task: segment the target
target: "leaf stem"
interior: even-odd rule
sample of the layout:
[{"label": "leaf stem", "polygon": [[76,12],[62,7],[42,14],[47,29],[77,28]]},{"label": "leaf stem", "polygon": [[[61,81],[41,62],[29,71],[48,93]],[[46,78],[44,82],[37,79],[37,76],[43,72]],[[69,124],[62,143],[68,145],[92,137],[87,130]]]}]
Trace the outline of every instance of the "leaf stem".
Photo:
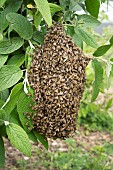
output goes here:
[{"label": "leaf stem", "polygon": [[28,75],[27,70],[26,68],[25,77],[25,78],[23,82],[24,86],[24,91],[27,95],[28,92],[27,85],[29,85],[28,79]]}]

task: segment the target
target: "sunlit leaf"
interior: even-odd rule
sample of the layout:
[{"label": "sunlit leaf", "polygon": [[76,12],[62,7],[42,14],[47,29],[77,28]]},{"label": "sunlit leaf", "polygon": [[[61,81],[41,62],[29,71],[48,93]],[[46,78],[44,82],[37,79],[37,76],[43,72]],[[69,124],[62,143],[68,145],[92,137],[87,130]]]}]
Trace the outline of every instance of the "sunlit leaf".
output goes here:
[{"label": "sunlit leaf", "polygon": [[10,40],[5,40],[1,42],[0,43],[0,54],[9,54],[15,51],[21,47],[24,43],[23,39],[22,39],[19,37],[14,37],[9,41]]},{"label": "sunlit leaf", "polygon": [[37,8],[38,6],[38,9],[47,23],[49,27],[52,25],[52,19],[51,15],[50,8],[49,4],[47,0],[42,0],[44,1],[40,0],[34,0],[34,3],[35,1]]},{"label": "sunlit leaf", "polygon": [[13,65],[7,65],[3,66],[0,70],[0,91],[1,91],[12,86],[18,82],[21,78],[23,74],[23,73],[17,66]]},{"label": "sunlit leaf", "polygon": [[85,43],[94,48],[97,48],[98,46],[95,40],[91,34],[83,28],[82,27],[78,27],[79,34],[81,38]]},{"label": "sunlit leaf", "polygon": [[0,69],[2,67],[7,60],[8,56],[9,55],[0,55]]},{"label": "sunlit leaf", "polygon": [[10,124],[6,126],[6,129],[8,137],[12,145],[17,148],[17,149],[23,153],[27,156],[31,156],[31,146],[28,136],[24,130],[19,126],[13,123],[10,123]]}]

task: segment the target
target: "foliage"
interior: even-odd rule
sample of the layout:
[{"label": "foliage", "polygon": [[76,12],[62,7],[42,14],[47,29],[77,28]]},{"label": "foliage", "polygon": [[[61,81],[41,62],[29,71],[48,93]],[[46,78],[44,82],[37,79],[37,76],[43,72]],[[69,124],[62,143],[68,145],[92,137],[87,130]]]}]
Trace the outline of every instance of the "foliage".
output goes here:
[{"label": "foliage", "polygon": [[[110,37],[109,44],[99,47],[96,41],[90,32],[92,28],[99,25],[101,23],[98,19],[99,8],[101,4],[106,1],[102,1],[96,0],[95,2],[87,0],[81,0],[77,1],[71,0],[58,0],[60,1],[51,0],[47,1],[47,0],[22,1],[22,0],[17,1],[13,0],[1,0],[0,3],[0,107],[1,105],[0,114],[0,146],[2,154],[0,157],[0,166],[3,167],[4,161],[4,147],[3,143],[2,136],[8,136],[11,143],[21,151],[28,156],[32,155],[31,154],[31,150],[30,139],[37,142],[40,141],[48,150],[48,142],[45,136],[39,134],[34,131],[31,119],[29,117],[29,121],[26,120],[25,112],[31,112],[30,103],[33,96],[33,93],[29,86],[29,83],[27,78],[27,74],[33,54],[34,47],[43,44],[44,37],[46,33],[46,28],[52,25],[52,20],[62,23],[65,29],[66,33],[70,35],[75,43],[81,48],[83,49],[84,42],[93,48],[92,54],[95,56],[92,62],[95,73],[95,79],[93,85],[93,92],[92,101],[94,101],[103,87],[102,86],[104,82],[103,75],[106,71],[107,83],[107,88],[109,85],[109,79],[111,72],[113,61],[112,63],[112,58],[107,59],[99,57],[103,55],[110,49],[113,44],[113,37]],[[83,10],[86,14],[78,14],[79,10]],[[28,93],[30,93],[31,97],[29,97]]]},{"label": "foliage", "polygon": [[101,106],[99,104],[95,103],[89,103],[89,105],[87,99],[85,99],[84,102],[81,103],[79,114],[78,122],[81,127],[81,125],[85,128],[90,131],[95,131],[99,130],[103,131],[101,130],[112,131],[113,129],[113,120],[112,113],[108,110],[110,109],[101,108]]}]

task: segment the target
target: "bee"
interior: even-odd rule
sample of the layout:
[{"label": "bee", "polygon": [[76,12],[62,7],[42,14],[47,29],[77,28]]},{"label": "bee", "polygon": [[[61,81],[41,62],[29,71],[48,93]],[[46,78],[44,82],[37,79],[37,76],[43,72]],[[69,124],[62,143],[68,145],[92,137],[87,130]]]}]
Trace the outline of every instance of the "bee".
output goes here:
[{"label": "bee", "polygon": [[48,30],[44,40],[44,44],[40,46],[38,50],[36,48],[34,56],[29,73],[29,81],[30,85],[34,90],[34,99],[35,105],[31,107],[34,112],[31,116],[30,113],[26,114],[26,117],[33,120],[33,126],[36,131],[50,138],[57,138],[64,139],[71,136],[75,133],[76,129],[77,115],[80,104],[80,100],[81,100],[84,89],[85,81],[85,69],[90,60],[89,58],[84,55],[82,51],[75,45],[70,37],[66,35],[61,24],[56,23]]}]

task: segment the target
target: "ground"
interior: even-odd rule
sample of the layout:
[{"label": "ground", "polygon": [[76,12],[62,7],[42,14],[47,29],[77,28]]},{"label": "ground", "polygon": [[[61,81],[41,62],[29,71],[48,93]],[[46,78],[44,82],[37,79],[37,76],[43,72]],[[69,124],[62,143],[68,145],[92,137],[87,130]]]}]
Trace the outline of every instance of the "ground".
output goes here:
[{"label": "ground", "polygon": [[[7,139],[4,139],[5,143],[6,154],[5,167],[1,169],[0,170],[27,170],[25,169],[32,170],[47,170],[51,169],[56,170],[63,170],[67,168],[68,169],[73,169],[75,168],[70,168],[70,165],[66,165],[68,166],[62,165],[61,160],[60,160],[61,166],[62,167],[58,166],[58,168],[54,162],[59,153],[67,153],[72,155],[72,153],[74,151],[74,150],[74,146],[78,152],[77,148],[81,148],[81,152],[85,151],[85,154],[91,152],[91,149],[94,148],[101,148],[106,144],[108,144],[113,147],[113,136],[108,132],[89,132],[85,130],[82,128],[78,129],[75,136],[73,139],[69,139],[66,141],[61,140],[57,139],[58,140],[53,140],[49,139],[49,152],[46,151],[41,145],[40,143],[38,147],[36,145],[32,143],[33,148],[32,149],[32,157],[30,158],[27,157],[18,151],[18,150],[11,146],[11,145]],[[113,155],[111,151],[108,153],[104,152],[105,156],[110,160],[106,163],[113,163]],[[65,165],[66,154],[64,157],[60,155],[60,159],[65,159],[63,161]],[[70,150],[73,150],[72,152],[71,153]],[[59,160],[57,159],[57,164]],[[67,158],[70,159],[70,158],[71,157]],[[92,170],[94,169],[93,167]],[[96,169],[99,170],[101,169]]]}]

